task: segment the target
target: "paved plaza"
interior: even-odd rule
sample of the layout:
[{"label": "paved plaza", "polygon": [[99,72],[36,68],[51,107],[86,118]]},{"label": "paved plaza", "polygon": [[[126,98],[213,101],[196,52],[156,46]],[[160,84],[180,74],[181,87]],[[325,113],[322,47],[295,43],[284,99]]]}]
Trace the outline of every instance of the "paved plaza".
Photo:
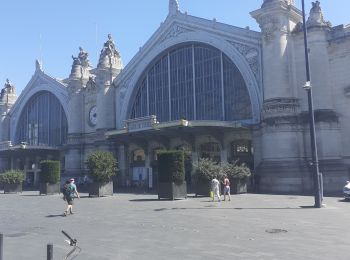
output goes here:
[{"label": "paved plaza", "polygon": [[4,233],[4,260],[35,260],[46,259],[46,245],[52,242],[54,259],[62,259],[70,249],[61,230],[65,231],[77,240],[82,252],[74,259],[91,260],[138,259],[314,259],[349,259],[348,252],[350,244],[350,235],[347,229],[350,218],[350,204],[341,198],[325,197],[326,208],[318,209],[312,208],[314,197],[297,196],[249,194],[233,195],[231,202],[212,202],[206,197],[190,197],[185,200],[170,201],[166,200],[158,200],[156,195],[116,193],[113,197],[95,198],[88,198],[87,194],[82,193],[82,198],[75,201],[75,214],[67,217],[62,216],[65,204],[60,195],[40,196],[35,192],[24,192],[20,194],[0,194],[0,233]]}]

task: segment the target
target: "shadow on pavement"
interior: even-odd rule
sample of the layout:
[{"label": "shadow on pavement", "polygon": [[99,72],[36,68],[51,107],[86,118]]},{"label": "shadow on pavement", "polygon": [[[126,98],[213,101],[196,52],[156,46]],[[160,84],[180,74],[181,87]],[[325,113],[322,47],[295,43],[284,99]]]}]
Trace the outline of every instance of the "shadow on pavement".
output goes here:
[{"label": "shadow on pavement", "polygon": [[159,199],[133,199],[128,201],[132,202],[146,202],[159,201]]},{"label": "shadow on pavement", "polygon": [[283,209],[288,210],[303,209],[316,208],[313,206],[308,206],[290,207],[283,207],[277,208],[279,207],[273,208],[252,208],[254,207],[248,208],[249,207],[245,208],[232,207],[218,208],[217,206],[213,205],[209,205],[204,207],[198,208],[164,208],[154,209],[154,211],[176,210],[205,210],[209,209],[222,210],[279,210]]},{"label": "shadow on pavement", "polygon": [[59,217],[65,217],[64,214],[57,214],[55,215],[51,214],[53,215],[49,215],[45,216],[48,218]]}]

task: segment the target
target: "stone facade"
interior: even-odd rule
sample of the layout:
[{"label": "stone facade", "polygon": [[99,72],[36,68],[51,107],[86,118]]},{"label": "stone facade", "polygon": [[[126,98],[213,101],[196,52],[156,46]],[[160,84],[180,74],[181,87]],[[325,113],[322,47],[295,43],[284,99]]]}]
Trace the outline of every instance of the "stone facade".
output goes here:
[{"label": "stone facade", "polygon": [[[308,193],[312,191],[312,183],[307,94],[303,88],[306,80],[305,73],[304,43],[301,12],[291,0],[264,0],[260,9],[253,11],[251,15],[261,27],[261,33],[192,16],[181,12],[178,1],[169,0],[169,13],[165,20],[124,69],[121,56],[110,34],[103,46],[97,66],[93,68],[88,59],[88,53],[80,47],[77,57],[73,56],[72,72],[66,80],[58,80],[44,73],[39,62],[36,63],[36,72],[17,100],[13,86],[7,81],[1,95],[0,105],[1,119],[0,135],[1,139],[0,153],[2,169],[18,166],[29,169],[46,156],[42,151],[35,155],[35,149],[43,148],[30,145],[25,148],[33,152],[31,157],[23,153],[16,133],[23,109],[29,101],[39,93],[48,92],[53,94],[61,105],[67,119],[67,137],[60,147],[53,147],[48,144],[44,148],[59,151],[59,155],[53,153],[47,155],[62,160],[63,175],[68,176],[83,176],[86,172],[84,162],[89,154],[95,150],[110,150],[118,158],[120,171],[118,185],[129,185],[147,182],[148,187],[154,187],[156,151],[160,149],[183,149],[187,151],[194,165],[201,156],[211,156],[221,161],[240,159],[250,165],[259,178],[260,192],[291,193]],[[144,98],[149,100],[151,81],[149,72],[162,55],[181,48],[186,45],[194,53],[203,46],[220,53],[221,69],[226,58],[237,68],[237,72],[243,81],[249,98],[250,118],[243,120],[201,120],[181,118],[159,122],[160,115],[149,114],[150,106],[148,102],[146,116],[133,118],[132,113],[137,99],[141,100],[141,79],[146,78]],[[333,27],[324,17],[320,2],[316,1],[312,5],[307,21],[310,61],[316,125],[317,145],[321,171],[324,177],[324,189],[326,193],[338,192],[349,177],[350,157],[350,115],[348,109],[350,94],[350,74],[346,72],[350,64],[350,27],[342,25]],[[13,149],[23,155],[23,162],[14,160]],[[224,72],[221,72],[222,99],[224,95],[225,84]],[[194,102],[196,102],[196,90],[199,86],[193,75]],[[169,118],[175,113],[169,102]],[[222,102],[223,118],[227,106]],[[167,84],[171,85],[169,76]]]}]

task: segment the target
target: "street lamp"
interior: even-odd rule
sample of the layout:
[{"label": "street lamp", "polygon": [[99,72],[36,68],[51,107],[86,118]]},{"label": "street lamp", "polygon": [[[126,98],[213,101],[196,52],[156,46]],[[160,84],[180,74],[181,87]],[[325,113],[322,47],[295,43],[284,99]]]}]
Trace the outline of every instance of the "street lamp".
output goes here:
[{"label": "street lamp", "polygon": [[307,29],[305,15],[305,7],[304,0],[302,0],[302,10],[303,22],[304,42],[305,54],[306,76],[306,82],[303,88],[307,91],[308,99],[308,109],[310,128],[311,149],[312,157],[312,166],[314,182],[314,189],[315,203],[314,208],[322,208],[322,201],[323,197],[321,184],[321,175],[319,172],[319,163],[318,158],[316,141],[315,124],[313,106],[312,89],[310,72],[309,57],[308,48],[307,33]]}]

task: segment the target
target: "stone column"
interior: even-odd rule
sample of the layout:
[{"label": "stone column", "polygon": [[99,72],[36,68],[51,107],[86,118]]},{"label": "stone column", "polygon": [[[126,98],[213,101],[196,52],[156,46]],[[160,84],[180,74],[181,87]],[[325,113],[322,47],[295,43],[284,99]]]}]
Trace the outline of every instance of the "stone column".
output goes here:
[{"label": "stone column", "polygon": [[84,116],[84,108],[83,95],[82,91],[89,79],[90,74],[89,71],[90,67],[88,61],[82,55],[87,54],[80,49],[79,57],[73,57],[73,63],[69,79],[68,90],[69,94],[68,111],[67,119],[68,123],[68,132],[65,156],[65,175],[70,176],[78,176],[82,174],[84,162],[82,161],[83,155],[83,148],[84,120],[87,120]]},{"label": "stone column", "polygon": [[121,182],[122,185],[124,185],[126,181],[127,171],[127,164],[128,164],[126,155],[127,149],[125,145],[119,145],[117,148],[118,160],[118,164],[119,172],[120,176],[118,178]]},{"label": "stone column", "polygon": [[98,92],[97,95],[97,129],[111,129],[115,128],[115,89],[113,83],[114,78],[118,75],[123,67],[121,57],[115,46],[114,42],[111,36],[112,35],[108,35],[108,39],[105,43],[100,55],[99,63],[97,67],[96,83]]},{"label": "stone column", "polygon": [[256,139],[254,143],[258,144],[254,149],[255,157],[261,162],[257,165],[256,173],[260,175],[260,191],[265,192],[304,192],[304,187],[303,178],[305,169],[302,161],[303,157],[302,153],[303,141],[302,129],[298,124],[299,105],[298,92],[294,87],[294,49],[292,39],[292,33],[296,26],[302,19],[301,12],[294,6],[292,1],[278,0],[265,0],[261,8],[251,13],[251,14],[258,22],[262,32],[263,74],[264,101],[263,110],[263,117],[260,127],[256,127],[253,134]]}]

